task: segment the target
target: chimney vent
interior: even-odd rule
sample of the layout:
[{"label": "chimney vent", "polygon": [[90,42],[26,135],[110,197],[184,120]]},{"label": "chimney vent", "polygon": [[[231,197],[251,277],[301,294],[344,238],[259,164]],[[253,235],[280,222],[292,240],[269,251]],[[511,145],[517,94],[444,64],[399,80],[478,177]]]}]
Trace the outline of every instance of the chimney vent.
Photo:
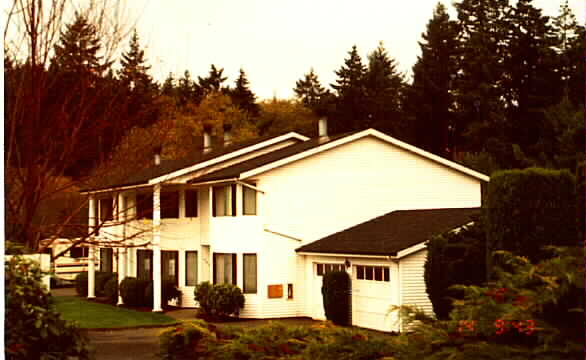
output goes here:
[{"label": "chimney vent", "polygon": [[224,146],[227,146],[231,144],[232,143],[232,139],[231,128],[232,128],[231,124],[225,124],[223,125],[224,135]]},{"label": "chimney vent", "polygon": [[211,150],[211,126],[204,124],[203,135],[203,153],[205,154],[210,152]]},{"label": "chimney vent", "polygon": [[318,120],[318,135],[320,140],[328,141],[327,122],[327,118],[323,117]]},{"label": "chimney vent", "polygon": [[159,146],[154,149],[154,164],[158,166],[161,162],[161,156],[162,148]]}]

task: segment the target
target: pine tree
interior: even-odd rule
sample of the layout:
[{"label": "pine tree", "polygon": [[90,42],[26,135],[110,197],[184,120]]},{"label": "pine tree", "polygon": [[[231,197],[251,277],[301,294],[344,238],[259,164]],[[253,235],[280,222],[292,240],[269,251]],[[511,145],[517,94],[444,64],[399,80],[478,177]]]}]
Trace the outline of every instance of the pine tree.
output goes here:
[{"label": "pine tree", "polygon": [[172,97],[176,96],[176,88],[174,76],[172,72],[170,72],[164,82],[161,89],[161,94],[167,96]]},{"label": "pine tree", "polygon": [[351,131],[364,128],[365,121],[364,102],[366,97],[365,84],[366,67],[363,65],[355,44],[349,52],[349,56],[345,61],[343,66],[335,72],[338,77],[335,84],[331,85],[334,90],[336,95],[334,117],[331,122],[332,133]]},{"label": "pine tree", "polygon": [[328,95],[329,91],[323,88],[316,75],[312,67],[309,72],[310,73],[305,74],[303,79],[298,80],[296,83],[296,87],[293,89],[297,98],[307,107],[311,109],[316,113],[320,113],[323,108],[324,99]]},{"label": "pine tree", "polygon": [[207,77],[198,77],[198,84],[202,91],[204,97],[211,93],[221,92],[225,92],[228,90],[222,87],[223,82],[228,78],[222,76],[224,68],[217,69],[213,63]]},{"label": "pine tree", "polygon": [[397,137],[404,138],[404,126],[401,114],[402,101],[404,86],[403,76],[397,70],[395,60],[390,58],[381,42],[377,48],[368,55],[368,69],[364,78],[365,96],[365,108],[366,116],[361,127],[375,127],[388,132],[392,135]]},{"label": "pine tree", "polygon": [[119,79],[123,85],[129,89],[145,92],[153,91],[154,84],[151,76],[147,73],[151,67],[146,64],[144,52],[140,47],[137,31],[135,30],[131,38],[129,51],[122,54],[121,64],[121,68],[118,72]]},{"label": "pine tree", "polygon": [[449,156],[449,128],[454,125],[452,109],[453,103],[453,96],[451,92],[451,81],[456,75],[457,60],[456,56],[457,42],[457,30],[455,22],[451,21],[445,7],[442,3],[438,3],[434,11],[433,18],[428,22],[426,32],[422,34],[423,41],[419,42],[421,54],[413,68],[413,84],[407,89],[406,108],[412,119],[409,125],[411,132],[411,140],[417,146],[441,156]]},{"label": "pine tree", "polygon": [[178,80],[178,83],[175,89],[178,100],[180,106],[184,106],[189,103],[198,104],[202,101],[202,90],[198,84],[192,79],[189,71],[185,70],[183,77]]},{"label": "pine tree", "polygon": [[229,90],[229,94],[233,104],[237,106],[241,109],[245,111],[249,114],[256,117],[259,113],[259,107],[255,101],[255,97],[254,93],[250,90],[249,86],[249,82],[243,69],[241,68],[239,72],[239,76],[235,82],[235,87]]},{"label": "pine tree", "polygon": [[103,61],[103,57],[100,55],[101,45],[95,27],[87,21],[83,15],[76,13],[74,22],[67,25],[65,31],[61,32],[59,41],[54,48],[54,56],[52,60],[52,66],[58,68],[59,72],[70,74],[72,77],[80,79],[94,79],[100,76],[110,67],[111,63]]}]

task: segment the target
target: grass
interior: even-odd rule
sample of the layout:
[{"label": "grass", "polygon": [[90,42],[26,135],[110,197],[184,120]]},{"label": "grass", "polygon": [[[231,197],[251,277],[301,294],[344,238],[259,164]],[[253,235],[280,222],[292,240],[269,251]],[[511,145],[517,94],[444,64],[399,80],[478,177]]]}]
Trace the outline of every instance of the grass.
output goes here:
[{"label": "grass", "polygon": [[142,312],[121,308],[111,305],[96,303],[74,296],[57,296],[53,298],[57,311],[61,314],[64,319],[77,322],[80,328],[89,329],[122,328],[174,324],[178,321],[170,317],[160,313]]}]

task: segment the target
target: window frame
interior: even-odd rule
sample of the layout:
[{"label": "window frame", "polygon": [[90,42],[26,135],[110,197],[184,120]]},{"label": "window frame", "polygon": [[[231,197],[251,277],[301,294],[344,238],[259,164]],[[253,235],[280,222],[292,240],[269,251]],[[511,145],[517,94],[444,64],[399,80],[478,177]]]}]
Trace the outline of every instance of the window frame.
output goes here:
[{"label": "window frame", "polygon": [[[187,250],[189,251],[185,251],[185,286],[196,286],[198,283],[198,262],[199,260],[198,251],[192,250]],[[190,269],[189,266],[189,262],[188,260],[189,254],[195,254],[195,265],[194,269]],[[190,272],[190,270],[195,272],[195,281],[193,285],[188,284],[188,279],[189,279],[188,275]]]},{"label": "window frame", "polygon": [[[243,264],[242,268],[243,270],[242,274],[243,278],[243,294],[258,294],[258,257],[256,253],[243,253]],[[254,257],[254,290],[247,288],[247,280],[246,282],[247,276],[247,258],[252,256]]]},{"label": "window frame", "polygon": [[[228,185],[214,186],[212,188],[212,216],[215,217],[236,216],[236,208],[237,204],[236,197],[236,184],[226,184]],[[228,214],[226,207],[223,214],[218,214],[217,207],[217,191],[221,191],[219,190],[224,191],[224,199],[229,191],[231,195],[231,214]],[[226,190],[229,188],[230,190]],[[225,198],[224,201],[226,203]]]},{"label": "window frame", "polygon": [[[249,187],[245,185],[241,185],[242,187],[242,214],[245,216],[256,216],[258,212],[258,191]],[[254,212],[252,213],[247,213],[247,209],[246,205],[247,203],[246,198],[247,200],[246,193],[248,192],[253,192],[254,194]],[[256,186],[256,183],[251,183],[248,185],[255,186]]]},{"label": "window frame", "polygon": [[161,219],[179,219],[179,208],[180,204],[179,197],[179,191],[162,191],[160,199],[160,215]]},{"label": "window frame", "polygon": [[[89,247],[85,246],[74,246],[76,247],[72,247],[69,251],[69,255],[71,258],[78,259],[88,258],[89,256]],[[78,252],[82,252],[80,253],[78,255]]]},{"label": "window frame", "polygon": [[342,263],[315,263],[316,265],[316,275],[318,276],[322,276],[326,274],[327,273],[335,271],[345,271],[345,265]]},{"label": "window frame", "polygon": [[217,256],[224,256],[225,258],[229,258],[232,263],[232,269],[231,273],[232,280],[230,284],[237,285],[237,258],[236,253],[213,253],[213,284],[217,284],[226,283],[223,281],[218,283],[217,274]]},{"label": "window frame", "polygon": [[[366,281],[383,282],[390,282],[390,267],[382,265],[355,265],[356,272],[355,276],[356,280]],[[378,269],[378,275],[376,274]]]}]

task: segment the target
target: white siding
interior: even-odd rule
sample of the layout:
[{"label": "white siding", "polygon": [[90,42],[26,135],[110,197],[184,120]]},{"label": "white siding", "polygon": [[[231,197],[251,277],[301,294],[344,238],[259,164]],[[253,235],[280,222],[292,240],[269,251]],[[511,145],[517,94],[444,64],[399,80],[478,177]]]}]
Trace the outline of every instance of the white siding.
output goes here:
[{"label": "white siding", "polygon": [[424,276],[424,266],[428,250],[424,249],[400,259],[400,265],[401,302],[402,305],[413,305],[418,307],[425,311],[428,315],[433,316],[433,308],[426,291]]},{"label": "white siding", "polygon": [[395,210],[468,207],[480,206],[480,184],[478,180],[373,137],[366,137],[355,141],[266,172],[255,177],[259,187],[266,192],[262,197],[265,220],[268,229],[302,239],[306,243]]}]

